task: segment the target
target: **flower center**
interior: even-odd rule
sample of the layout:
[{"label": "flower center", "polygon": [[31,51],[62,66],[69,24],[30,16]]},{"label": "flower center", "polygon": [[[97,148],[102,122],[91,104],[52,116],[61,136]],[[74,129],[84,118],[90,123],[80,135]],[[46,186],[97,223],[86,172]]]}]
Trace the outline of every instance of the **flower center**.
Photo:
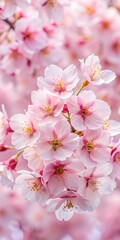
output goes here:
[{"label": "flower center", "polygon": [[84,108],[80,109],[80,114],[84,119],[89,113],[88,108],[86,107],[82,107]]},{"label": "flower center", "polygon": [[52,145],[54,151],[56,151],[61,145],[62,147],[62,145],[59,139],[55,139],[50,142]]},{"label": "flower center", "polygon": [[39,182],[33,182],[31,186],[31,190],[35,191],[39,191],[40,190],[40,186]]},{"label": "flower center", "polygon": [[33,38],[33,34],[34,33],[30,32],[27,28],[25,32],[22,32],[23,36],[23,40],[25,41],[26,40],[31,40]]},{"label": "flower center", "polygon": [[55,91],[59,92],[60,93],[65,90],[65,85],[62,79],[58,80],[55,82]]},{"label": "flower center", "polygon": [[18,59],[16,58],[20,55],[19,54],[17,49],[11,49],[10,57],[13,59]]},{"label": "flower center", "polygon": [[25,136],[32,136],[35,130],[34,129],[32,124],[24,123],[22,125],[22,130]]},{"label": "flower center", "polygon": [[89,152],[91,152],[94,148],[94,144],[91,142],[87,142],[86,146],[86,150]]},{"label": "flower center", "polygon": [[97,78],[101,78],[102,77],[101,74],[101,66],[99,64],[95,64],[93,65],[88,67],[88,72],[89,70],[90,76],[92,81],[96,79]]},{"label": "flower center", "polygon": [[73,205],[71,201],[72,200],[67,200],[66,204],[64,206],[64,210],[67,209],[73,209],[74,206]]},{"label": "flower center", "polygon": [[92,15],[95,11],[93,7],[91,6],[86,6],[86,8],[85,9],[87,14]]},{"label": "flower center", "polygon": [[110,22],[106,20],[105,20],[101,22],[101,27],[104,29],[109,29],[110,27]]},{"label": "flower center", "polygon": [[41,183],[36,179],[37,180],[29,179],[25,179],[25,180],[28,185],[28,189],[32,190],[30,191],[35,191],[35,192],[40,190],[41,188]]},{"label": "flower center", "polygon": [[91,187],[92,187],[94,191],[97,190],[98,190],[97,182],[94,180],[90,180],[89,183]]},{"label": "flower center", "polygon": [[120,152],[117,152],[114,157],[114,161],[116,162],[120,162]]},{"label": "flower center", "polygon": [[110,127],[110,123],[106,120],[104,120],[103,123],[105,129],[109,129]]},{"label": "flower center", "polygon": [[49,116],[50,115],[53,113],[53,110],[50,105],[45,105],[44,107],[43,105],[43,110],[45,114],[45,115]]},{"label": "flower center", "polygon": [[62,175],[64,172],[64,167],[62,166],[59,166],[55,167],[55,174],[58,175]]},{"label": "flower center", "polygon": [[51,8],[55,7],[55,3],[56,5],[55,0],[48,0],[47,3],[50,8]]},{"label": "flower center", "polygon": [[112,46],[113,50],[117,53],[120,53],[120,41],[116,41]]}]

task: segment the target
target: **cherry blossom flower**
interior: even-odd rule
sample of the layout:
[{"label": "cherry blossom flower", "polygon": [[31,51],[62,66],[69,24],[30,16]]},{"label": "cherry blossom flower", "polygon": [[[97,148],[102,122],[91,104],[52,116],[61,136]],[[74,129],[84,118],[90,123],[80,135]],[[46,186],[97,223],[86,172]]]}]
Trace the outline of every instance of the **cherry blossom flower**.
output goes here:
[{"label": "cherry blossom flower", "polygon": [[[76,134],[72,133],[71,134],[71,129],[69,123],[65,120],[61,120],[63,121],[58,121],[58,122],[54,124],[42,125],[42,127],[40,131],[41,135],[40,134],[40,139],[37,144],[37,151],[40,156],[42,160],[54,160],[52,159],[61,160],[66,160],[67,158],[72,156],[73,152],[77,147],[78,145],[78,141],[79,137]],[[47,128],[47,132],[46,130]]]},{"label": "cherry blossom flower", "polygon": [[118,178],[116,179],[120,179],[120,142],[119,142],[115,144],[113,144],[113,147],[111,151],[111,162],[110,162],[112,167],[112,171],[111,175],[113,179]]},{"label": "cherry blossom flower", "polygon": [[4,186],[12,188],[14,184],[14,178],[13,171],[16,165],[16,164],[15,160],[11,159],[8,160],[3,162],[0,162],[0,183]]},{"label": "cherry blossom flower", "polygon": [[73,93],[73,90],[76,86],[79,80],[77,73],[76,67],[73,64],[67,67],[67,68],[63,70],[59,67],[55,65],[51,65],[45,69],[44,76],[45,77],[39,77],[38,80],[38,85],[40,88],[45,86],[51,93],[57,96],[58,96],[63,99],[69,98]]},{"label": "cherry blossom flower", "polygon": [[59,116],[62,111],[64,103],[63,103],[61,99],[59,99],[56,97],[51,95],[44,89],[43,91],[39,90],[37,91],[33,91],[31,95],[31,97],[33,105],[29,106],[29,111],[33,114],[35,118],[39,120],[42,119],[52,118],[52,120],[58,116]]},{"label": "cherry blossom flower", "polygon": [[82,18],[81,21],[79,19],[79,24],[85,27],[87,23],[88,24],[94,25],[92,24],[96,23],[96,20],[100,18],[99,17],[103,11],[107,10],[106,9],[106,5],[107,6],[105,1],[97,0],[98,1],[94,0],[89,1],[87,0],[78,0],[77,11],[78,9],[79,14],[81,17]]},{"label": "cherry blossom flower", "polygon": [[24,8],[28,7],[28,1],[26,0],[6,0],[8,1],[4,0],[6,1],[1,1],[4,2],[3,9],[2,17],[5,18],[7,18],[14,14],[16,10],[17,6],[18,6],[24,9]]},{"label": "cherry blossom flower", "polygon": [[10,44],[8,52],[8,54],[2,59],[1,64],[3,69],[5,68],[7,73],[10,74],[14,73],[17,71],[15,70],[24,69],[26,64],[27,64],[27,60],[23,55],[22,50],[17,42],[13,42],[15,43]]},{"label": "cherry blossom flower", "polygon": [[30,19],[23,18],[18,21],[17,22],[15,28],[17,40],[20,43],[24,45],[25,49],[27,49],[31,51],[35,51],[43,49],[47,46],[47,36],[45,32],[43,31],[42,26],[40,19],[35,18],[31,19]]},{"label": "cherry blossom flower", "polygon": [[97,207],[99,204],[101,195],[108,194],[109,194],[115,189],[116,185],[115,181],[111,179],[108,175],[110,174],[112,170],[109,164],[101,164],[101,165],[95,168],[87,169],[83,172],[81,179],[81,184],[79,185],[79,189],[78,191],[79,193],[84,195],[89,202],[90,206],[93,208]]},{"label": "cherry blossom flower", "polygon": [[101,100],[96,99],[96,98],[95,94],[91,91],[86,91],[88,90],[81,92],[79,96],[72,96],[68,101],[68,108],[71,113],[71,123],[74,128],[81,131],[86,129],[86,127],[93,130],[97,129],[101,127],[105,118],[109,118],[111,112],[110,109],[109,105],[105,102]]},{"label": "cherry blossom flower", "polygon": [[51,194],[56,195],[60,194],[65,188],[76,191],[78,188],[79,180],[79,176],[77,175],[78,169],[79,167],[79,172],[83,170],[83,166],[81,166],[81,163],[77,161],[76,164],[76,169],[74,168],[74,164],[72,161],[68,160],[66,161],[55,161],[46,165],[45,166],[43,172],[43,176],[45,183],[48,183],[48,187]]},{"label": "cherry blossom flower", "polygon": [[105,119],[107,120],[103,120],[103,129],[108,130],[108,132],[109,132],[111,136],[115,136],[120,134],[120,122],[113,120],[109,120]]},{"label": "cherry blossom flower", "polygon": [[27,200],[31,201],[32,202],[38,202],[42,205],[44,205],[49,197],[49,193],[47,189],[42,180],[42,177],[38,174],[33,172],[25,171],[19,171],[20,175],[16,177],[15,184],[15,188],[19,190],[23,195],[23,197]]},{"label": "cherry blossom flower", "polygon": [[16,114],[11,117],[10,122],[10,126],[14,132],[13,131],[12,138],[12,142],[14,146],[18,149],[24,148],[28,146],[33,146],[37,141],[40,135],[40,133],[37,126],[35,122],[28,113],[24,114]]},{"label": "cherry blossom flower", "polygon": [[70,4],[70,0],[62,1],[64,0],[39,0],[41,7],[43,7],[46,12],[50,18],[55,19],[53,20],[58,21],[62,20],[63,16],[63,9],[64,11],[63,7],[68,5]]},{"label": "cherry blossom flower", "polygon": [[102,66],[100,65],[100,61],[98,56],[96,56],[93,54],[89,56],[88,56],[86,60],[85,59],[85,63],[83,59],[81,61],[80,59],[81,65],[81,70],[84,82],[85,81],[87,81],[95,85],[100,85],[104,83],[107,84],[111,82],[115,79],[116,76],[115,73],[110,70],[102,70]]},{"label": "cherry blossom flower", "polygon": [[[119,65],[118,63],[120,59],[120,34],[118,30],[111,36],[111,38],[109,44],[106,42],[105,43],[104,52],[103,54],[105,59],[114,66],[115,64],[116,68],[115,69],[116,73],[120,74]],[[108,55],[107,55],[109,51],[110,54],[108,58]],[[108,45],[106,49],[106,47],[107,43]]]},{"label": "cherry blossom flower", "polygon": [[40,169],[42,169],[44,165],[43,166],[43,162],[40,157],[37,153],[36,147],[34,144],[32,147],[28,147],[24,150],[23,155],[23,156],[28,162],[28,167],[33,170],[36,171],[40,171]]},{"label": "cherry blossom flower", "polygon": [[[109,237],[110,235],[102,235],[104,226],[100,219],[96,221],[96,213],[93,220],[89,214],[85,214],[79,218],[75,217],[72,222],[58,224],[53,214],[47,215],[46,210],[55,212],[58,219],[67,221],[76,213],[82,213],[96,209],[104,195],[111,193],[115,188],[119,188],[120,136],[120,109],[119,104],[120,88],[119,84],[120,76],[119,62],[120,58],[120,39],[119,26],[120,19],[118,1],[104,0],[30,0],[0,0],[0,103],[5,105],[0,112],[0,182],[1,186],[0,205],[0,240],[11,240],[19,238],[19,240],[48,239],[53,228],[60,229],[54,233],[53,239],[74,239],[95,240]],[[30,203],[21,199],[20,195],[15,196],[19,190],[24,198],[34,203]],[[38,77],[38,90],[35,82]],[[6,186],[12,187],[13,191],[9,190]],[[61,230],[64,225],[65,233]],[[95,93],[89,90],[90,86]],[[44,228],[48,230],[43,233]],[[23,112],[23,108],[28,111]],[[89,231],[85,228],[89,226]],[[113,120],[110,119],[110,113]],[[8,200],[3,202],[4,198]],[[80,230],[80,221],[82,226]],[[107,83],[111,83],[110,87]]]},{"label": "cherry blossom flower", "polygon": [[98,163],[102,164],[108,161],[110,161],[110,152],[108,149],[108,148],[110,144],[110,136],[108,132],[100,129],[96,130],[89,130],[87,129],[84,133],[83,137],[80,138],[78,150],[78,155],[79,155],[81,160],[87,168],[88,167],[92,167],[96,165]]},{"label": "cherry blossom flower", "polygon": [[55,211],[55,216],[56,214],[57,219],[61,221],[62,220],[67,221],[71,219],[74,213],[83,213],[85,211],[90,211],[91,209],[89,205],[89,204],[86,199],[76,193],[69,191],[70,192],[65,192],[58,198],[57,199],[49,200],[47,204],[48,206],[47,210],[51,212]]}]

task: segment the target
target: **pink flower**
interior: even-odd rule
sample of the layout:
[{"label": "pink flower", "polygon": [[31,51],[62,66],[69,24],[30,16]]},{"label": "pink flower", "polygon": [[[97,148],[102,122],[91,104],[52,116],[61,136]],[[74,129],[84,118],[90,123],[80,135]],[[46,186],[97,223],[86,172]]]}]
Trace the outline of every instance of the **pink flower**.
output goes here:
[{"label": "pink flower", "polygon": [[105,118],[109,118],[111,111],[109,105],[105,102],[101,100],[96,99],[96,98],[95,94],[91,91],[84,91],[80,93],[79,96],[72,96],[68,101],[68,108],[71,114],[71,123],[74,128],[80,131],[84,130],[87,128],[94,130],[99,128],[102,127],[103,123],[103,121]]},{"label": "pink flower", "polygon": [[10,122],[10,126],[14,132],[13,131],[12,138],[12,144],[18,149],[20,149],[29,146],[33,146],[37,141],[40,135],[40,133],[38,129],[38,126],[36,126],[36,122],[31,117],[28,113],[24,114],[16,114],[11,117]]},{"label": "pink flower", "polygon": [[17,40],[20,44],[21,42],[25,48],[25,49],[33,51],[37,51],[43,49],[47,46],[47,41],[48,41],[46,33],[43,31],[42,26],[40,19],[29,19],[23,18],[19,20],[18,20],[15,27]]},{"label": "pink flower", "polygon": [[79,182],[79,177],[77,173],[81,171],[83,167],[82,166],[80,162],[81,161],[76,162],[76,169],[74,166],[75,162],[72,162],[72,158],[71,161],[69,160],[63,162],[59,161],[55,161],[46,165],[45,166],[43,172],[43,178],[46,184],[47,182],[48,186],[48,187],[51,194],[56,195],[60,194],[65,188],[71,190],[77,191]]},{"label": "pink flower", "polygon": [[103,129],[107,130],[109,132],[111,136],[115,136],[120,134],[120,122],[113,120],[104,120],[103,123]]},{"label": "pink flower", "polygon": [[72,133],[71,134],[71,129],[69,123],[65,120],[61,120],[54,124],[43,125],[40,130],[41,134],[40,139],[37,145],[37,151],[40,156],[42,160],[54,160],[52,159],[61,160],[66,160],[67,158],[72,156],[73,152],[77,147],[78,145],[78,141],[79,137],[76,134]]},{"label": "pink flower", "polygon": [[5,110],[4,106],[2,106],[2,110],[4,111],[0,111],[0,145],[3,144],[6,138],[6,134],[7,136],[9,126],[7,114]]},{"label": "pink flower", "polygon": [[112,172],[111,174],[112,178],[116,179],[114,178],[120,179],[120,142],[119,142],[115,144],[114,143],[113,148],[111,152],[111,163],[110,161],[112,168]]},{"label": "pink flower", "polygon": [[12,171],[12,169],[10,169],[8,165],[6,165],[8,164],[4,162],[0,162],[0,182],[3,186],[10,187],[12,188],[14,184],[14,179]]},{"label": "pink flower", "polygon": [[75,2],[78,2],[77,9],[75,10],[79,11],[79,16],[81,16],[81,19],[79,20],[79,24],[85,27],[90,25],[90,28],[92,24],[96,24],[96,19],[99,19],[100,14],[102,14],[105,9],[106,11],[106,5],[107,7],[106,1],[96,0],[98,1],[94,0],[89,0],[91,1],[85,0],[79,0]]},{"label": "pink flower", "polygon": [[[120,56],[120,36],[119,27],[118,27],[117,31],[113,32],[115,33],[111,35],[110,41],[109,44],[106,40],[104,48],[104,54],[103,52],[105,60],[113,66],[114,66],[115,70],[118,74],[119,76],[120,72],[119,66]],[[118,20],[118,24],[119,26],[119,21]]]},{"label": "pink flower", "polygon": [[81,61],[80,59],[81,65],[81,71],[83,76],[83,80],[86,81],[87,81],[95,85],[100,85],[104,83],[107,84],[111,82],[115,79],[116,76],[115,73],[109,70],[102,70],[102,66],[100,65],[100,61],[98,56],[96,56],[93,54],[89,56],[88,56],[86,60],[85,59],[85,63],[83,59]]},{"label": "pink flower", "polygon": [[14,156],[11,156],[8,160],[0,162],[0,181],[3,186],[10,187],[12,188],[14,184],[14,172],[16,168],[17,164],[17,155],[12,155]]},{"label": "pink flower", "polygon": [[80,214],[86,211],[90,211],[91,209],[86,199],[76,193],[69,191],[70,192],[65,192],[58,197],[59,198],[49,200],[47,204],[48,206],[47,210],[50,212],[56,211],[55,212],[55,216],[56,214],[57,219],[61,221],[62,220],[67,221],[71,219],[75,212]]},{"label": "pink flower", "polygon": [[31,105],[29,106],[29,110],[31,113],[37,120],[44,119],[44,120],[50,118],[54,119],[55,118],[60,115],[61,111],[62,113],[64,103],[63,102],[62,100],[54,96],[50,95],[46,89],[43,89],[43,91],[39,90],[37,91],[33,91],[31,95],[31,97],[33,105]]},{"label": "pink flower", "polygon": [[102,165],[102,164],[95,168],[87,169],[84,171],[83,172],[81,179],[81,184],[79,184],[79,189],[78,191],[79,193],[84,195],[87,200],[88,200],[91,207],[94,208],[98,206],[99,205],[101,196],[105,194],[109,194],[115,189],[116,185],[115,181],[111,179],[108,175],[110,174],[112,170],[110,166],[110,165],[105,163],[105,164]]},{"label": "pink flower", "polygon": [[27,159],[28,163],[28,167],[33,170],[35,171],[39,171],[40,173],[40,169],[42,169],[44,165],[43,166],[43,162],[38,154],[37,155],[36,147],[34,144],[32,147],[28,147],[24,150],[23,155],[24,158]]},{"label": "pink flower", "polygon": [[78,157],[79,155],[82,162],[83,162],[86,167],[90,167],[94,166],[98,163],[100,164],[105,162],[110,161],[110,151],[108,151],[108,148],[110,144],[110,136],[108,132],[100,129],[96,130],[89,130],[87,129],[84,133],[83,137],[80,138],[78,150]]},{"label": "pink flower", "polygon": [[13,42],[15,43],[12,43],[9,47],[7,55],[5,55],[1,62],[3,70],[4,68],[8,74],[10,74],[15,73],[18,69],[22,69],[22,70],[24,69],[26,64],[27,64],[27,60],[24,56],[22,52],[22,49],[20,48],[18,43],[17,42]]},{"label": "pink flower", "polygon": [[55,20],[55,21],[59,21],[62,20],[63,16],[63,7],[66,5],[70,4],[70,0],[65,0],[67,1],[61,0],[41,0],[39,1],[41,6],[45,9],[49,17]]},{"label": "pink flower", "polygon": [[68,98],[73,94],[73,90],[76,86],[79,80],[77,73],[76,67],[73,65],[68,66],[67,68],[63,70],[59,67],[55,65],[50,65],[50,66],[46,68],[44,73],[44,77],[39,77],[38,80],[38,85],[41,89],[41,87],[45,87],[53,94],[60,97],[60,98],[64,99]]},{"label": "pink flower", "polygon": [[24,9],[28,6],[28,1],[26,0],[8,0],[6,1],[5,1],[3,9],[2,17],[4,18],[8,18],[15,13],[17,6],[18,6]]},{"label": "pink flower", "polygon": [[15,189],[18,189],[22,194],[24,198],[24,199],[28,200],[32,202],[38,202],[42,205],[44,205],[46,202],[49,196],[49,193],[47,189],[42,180],[42,176],[36,173],[27,171],[21,171],[23,170],[19,171],[20,175],[16,177],[15,184]]}]

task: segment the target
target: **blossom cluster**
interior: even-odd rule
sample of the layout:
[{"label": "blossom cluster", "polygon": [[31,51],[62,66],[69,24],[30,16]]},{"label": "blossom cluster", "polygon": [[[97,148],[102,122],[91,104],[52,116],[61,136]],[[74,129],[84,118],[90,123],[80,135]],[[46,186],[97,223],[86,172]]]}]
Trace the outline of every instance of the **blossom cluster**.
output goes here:
[{"label": "blossom cluster", "polygon": [[[94,220],[91,212],[98,207],[104,195],[110,194],[119,187],[120,171],[120,89],[120,70],[119,66],[120,56],[120,34],[119,30],[120,22],[120,0],[35,0],[0,0],[0,127],[0,182],[4,188],[1,187],[0,208],[0,240],[16,240],[16,235],[18,240],[48,239],[54,224],[57,230],[50,239],[70,240],[74,239],[89,240],[114,240],[114,236],[119,239],[119,226],[116,232],[108,225],[100,227],[98,219]],[[62,234],[63,225],[69,230],[70,234]],[[81,239],[77,222],[81,218]],[[110,222],[100,215],[99,221]],[[62,222],[57,222],[51,212],[55,212],[56,218]],[[6,187],[12,188],[12,191],[4,192]],[[75,213],[85,213],[89,213],[72,217]],[[72,219],[68,224],[61,221]],[[46,233],[46,223],[49,229]],[[16,193],[20,191],[21,197]],[[90,238],[87,233],[89,228]],[[27,201],[23,202],[22,197]],[[85,223],[84,229],[82,223]]]},{"label": "blossom cluster", "polygon": [[[99,205],[101,197],[112,192],[117,187],[117,181],[120,177],[120,142],[119,138],[120,132],[120,123],[110,118],[111,112],[109,104],[102,100],[98,99],[93,91],[86,88],[90,85],[96,85],[107,84],[115,80],[116,74],[110,70],[103,70],[98,56],[93,54],[84,59],[80,60],[79,72],[74,64],[70,65],[65,69],[53,64],[45,68],[44,75],[38,77],[38,89],[31,92],[31,100],[32,104],[28,106],[27,110],[23,113],[15,114],[9,119],[3,106],[0,115],[0,151],[15,149],[15,154],[5,161],[1,162],[0,166],[1,170],[0,180],[3,185],[9,186],[20,191],[24,198],[29,201],[38,203],[46,208],[50,212],[54,212],[58,220],[70,220],[75,213],[82,213],[91,211]],[[23,168],[17,169],[19,162],[19,157],[22,155],[27,164],[26,169]],[[11,147],[5,144],[6,137],[11,134]]]},{"label": "blossom cluster", "polygon": [[[90,240],[88,239],[96,240],[100,240],[113,239],[111,240],[119,239],[119,232],[120,228],[119,224],[120,220],[119,212],[120,208],[120,204],[119,199],[120,195],[119,191],[114,193],[110,198],[109,196],[102,200],[101,206],[95,211],[90,213],[79,215],[74,216],[69,222],[60,221],[58,222],[54,215],[50,213],[48,213],[36,203],[32,204],[25,201],[22,198],[17,192],[9,189],[4,189],[1,185],[0,208],[0,239],[3,240],[36,240],[43,239],[48,240],[51,235],[52,240],[75,240],[73,239],[80,240]],[[112,207],[114,211],[110,211]],[[55,228],[55,231],[51,230]],[[103,213],[106,212],[106,214]]]},{"label": "blossom cluster", "polygon": [[[30,94],[33,89],[36,88],[36,79],[38,76],[43,74],[45,68],[52,63],[56,64],[62,68],[65,68],[72,62],[78,66],[78,58],[85,58],[92,53],[99,56],[102,62],[103,67],[106,68],[111,69],[117,73],[116,81],[112,83],[112,87],[107,85],[100,88],[95,88],[98,97],[110,103],[112,110],[112,115],[118,120],[120,116],[119,111],[119,96],[120,92],[119,81],[120,72],[119,68],[120,54],[120,36],[119,32],[120,18],[119,12],[120,6],[119,0],[77,0],[73,1],[67,0],[16,0],[1,0],[0,3],[0,96],[0,104],[5,103],[7,111],[11,115],[22,110],[23,108],[27,108],[27,105],[30,104]],[[114,108],[114,103],[116,104],[116,108]],[[29,83],[29,88],[27,87]]]}]

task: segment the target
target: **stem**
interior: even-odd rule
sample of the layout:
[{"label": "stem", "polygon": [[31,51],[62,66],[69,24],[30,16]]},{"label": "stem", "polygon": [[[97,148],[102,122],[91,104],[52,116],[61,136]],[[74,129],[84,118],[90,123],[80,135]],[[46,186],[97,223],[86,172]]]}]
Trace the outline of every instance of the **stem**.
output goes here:
[{"label": "stem", "polygon": [[16,148],[13,146],[4,145],[0,145],[0,151],[12,150]]},{"label": "stem", "polygon": [[14,30],[14,26],[12,22],[7,19],[3,20],[8,24],[10,28]]},{"label": "stem", "polygon": [[68,121],[68,117],[63,113],[62,114]]},{"label": "stem", "polygon": [[24,149],[23,149],[15,155],[13,157],[17,160],[19,156],[23,153]]},{"label": "stem", "polygon": [[14,150],[16,148],[13,146],[4,145],[7,150]]},{"label": "stem", "polygon": [[76,95],[77,96],[78,96],[82,89],[90,83],[86,80],[85,79],[81,86]]}]

